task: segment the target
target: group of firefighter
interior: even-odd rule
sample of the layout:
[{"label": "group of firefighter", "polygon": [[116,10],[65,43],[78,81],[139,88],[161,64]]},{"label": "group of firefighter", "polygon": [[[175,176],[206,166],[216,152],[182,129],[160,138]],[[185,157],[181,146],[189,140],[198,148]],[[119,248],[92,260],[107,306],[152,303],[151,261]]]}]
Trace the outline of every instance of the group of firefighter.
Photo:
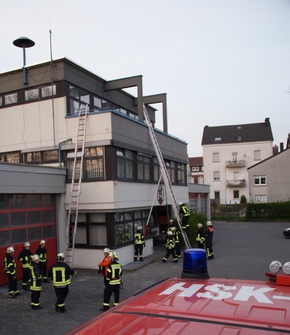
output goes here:
[{"label": "group of firefighter", "polygon": [[[19,253],[18,258],[22,265],[22,287],[23,291],[30,291],[31,295],[30,307],[34,310],[43,309],[40,303],[40,299],[42,288],[42,283],[49,283],[48,277],[51,279],[54,287],[57,300],[55,304],[55,310],[61,313],[65,312],[65,299],[69,291],[69,286],[71,282],[71,276],[75,276],[76,272],[72,269],[64,262],[65,258],[64,253],[59,253],[56,258],[56,262],[47,270],[47,252],[45,240],[41,240],[34,254],[30,251],[30,242],[24,242],[23,250]],[[4,261],[4,271],[8,278],[8,298],[15,298],[21,294],[18,290],[16,272],[16,263],[14,257],[15,249],[11,246],[7,248],[7,249]]]},{"label": "group of firefighter", "polygon": [[[174,221],[169,219],[168,229],[166,233],[166,254],[162,260],[165,264],[170,256],[172,254],[173,262],[178,263],[178,258],[182,258],[181,251],[181,237],[182,233],[179,228],[173,225]],[[205,249],[208,260],[214,259],[213,244],[213,225],[211,221],[207,221],[205,229],[202,223],[197,223],[197,232],[195,240],[198,248]],[[135,250],[134,261],[138,260],[143,261],[143,249],[145,246],[144,236],[142,232],[142,227],[138,226],[134,238]],[[190,212],[186,204],[179,202],[179,214],[181,218],[181,228],[185,234],[189,234],[189,222]]]}]

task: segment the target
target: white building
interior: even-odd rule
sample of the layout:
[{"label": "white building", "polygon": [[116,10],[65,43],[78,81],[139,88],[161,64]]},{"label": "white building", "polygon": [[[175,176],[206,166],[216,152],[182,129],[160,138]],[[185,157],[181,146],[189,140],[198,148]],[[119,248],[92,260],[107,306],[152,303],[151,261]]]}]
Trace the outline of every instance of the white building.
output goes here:
[{"label": "white building", "polygon": [[[23,68],[0,74],[0,162],[12,164],[46,165],[52,167],[63,167],[66,174],[65,182],[66,194],[59,196],[51,193],[52,205],[48,223],[43,210],[45,195],[41,192],[47,188],[39,187],[32,195],[30,187],[16,188],[22,192],[16,195],[6,185],[4,193],[0,191],[4,205],[0,210],[0,218],[7,219],[7,225],[0,227],[2,233],[7,233],[7,239],[0,240],[0,248],[4,249],[11,244],[20,249],[27,239],[34,245],[42,238],[46,239],[50,257],[52,262],[57,251],[64,251],[67,212],[71,185],[73,154],[77,136],[78,110],[88,104],[89,110],[85,143],[85,150],[74,263],[76,267],[95,268],[102,257],[102,248],[107,247],[117,250],[122,264],[130,263],[133,259],[133,238],[136,227],[141,225],[144,229],[147,222],[145,256],[153,252],[153,238],[159,234],[159,226],[172,216],[171,199],[166,199],[162,184],[158,190],[159,197],[155,197],[159,176],[159,168],[155,152],[151,142],[147,126],[143,120],[143,102],[146,106],[154,126],[157,111],[149,104],[162,103],[163,111],[163,129],[155,131],[163,157],[171,177],[172,187],[177,200],[188,203],[187,173],[187,143],[168,134],[166,103],[166,94],[160,94],[144,97],[142,93],[142,76],[106,81],[65,58],[28,67],[24,81]],[[132,96],[121,88],[136,87],[137,97]],[[16,220],[18,212],[22,212],[22,220]],[[48,224],[52,226],[49,235],[45,228]],[[152,213],[148,221],[151,207],[153,207]]]},{"label": "white building", "polygon": [[247,169],[251,166],[273,155],[273,137],[269,118],[265,118],[265,122],[261,123],[234,125],[218,126],[214,127],[206,126],[204,128],[202,141],[203,153],[204,179],[204,183],[210,185],[210,198],[222,204],[229,204],[240,203],[240,199],[243,194],[249,202],[249,182]]}]

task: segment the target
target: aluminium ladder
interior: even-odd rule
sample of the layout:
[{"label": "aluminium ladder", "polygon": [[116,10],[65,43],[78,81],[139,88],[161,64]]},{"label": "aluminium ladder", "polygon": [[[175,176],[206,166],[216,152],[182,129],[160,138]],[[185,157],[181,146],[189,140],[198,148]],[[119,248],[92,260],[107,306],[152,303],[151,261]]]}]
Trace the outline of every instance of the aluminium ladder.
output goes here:
[{"label": "aluminium ladder", "polygon": [[78,219],[79,201],[80,196],[81,192],[81,186],[83,167],[83,162],[85,142],[86,128],[87,117],[88,111],[88,104],[86,107],[79,110],[79,114],[77,134],[74,153],[74,159],[72,171],[72,177],[70,197],[69,207],[67,219],[65,241],[65,252],[66,262],[71,266],[73,266],[74,251]]},{"label": "aluminium ladder", "polygon": [[181,221],[177,204],[173,191],[169,174],[164,161],[161,150],[160,148],[153,128],[146,108],[144,104],[143,105],[143,113],[148,127],[151,140],[157,156],[160,168],[160,170],[164,183],[165,186],[169,192],[172,202],[172,206],[174,213],[175,216],[184,240],[186,248],[191,248],[190,242],[186,233],[182,228]]}]

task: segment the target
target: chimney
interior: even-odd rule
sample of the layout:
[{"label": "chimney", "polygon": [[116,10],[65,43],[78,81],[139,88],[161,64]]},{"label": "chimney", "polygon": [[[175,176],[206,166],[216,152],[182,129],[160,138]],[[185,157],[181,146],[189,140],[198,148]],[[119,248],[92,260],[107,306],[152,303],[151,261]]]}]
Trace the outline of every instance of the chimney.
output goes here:
[{"label": "chimney", "polygon": [[290,133],[288,133],[287,143],[286,144],[286,148],[289,148],[290,146]]},{"label": "chimney", "polygon": [[270,126],[270,118],[268,117],[269,118],[265,118],[265,126]]},{"label": "chimney", "polygon": [[273,150],[273,155],[277,155],[279,150],[278,151],[278,146],[276,145],[274,145]]},{"label": "chimney", "polygon": [[284,151],[284,146],[283,142],[280,142],[280,152]]}]

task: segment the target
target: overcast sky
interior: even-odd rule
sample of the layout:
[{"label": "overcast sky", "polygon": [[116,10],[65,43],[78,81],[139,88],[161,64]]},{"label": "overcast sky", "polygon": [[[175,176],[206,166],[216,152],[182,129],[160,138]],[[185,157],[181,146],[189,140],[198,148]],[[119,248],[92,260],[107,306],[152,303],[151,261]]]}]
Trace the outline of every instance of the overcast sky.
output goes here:
[{"label": "overcast sky", "polygon": [[[19,37],[25,36],[35,41],[35,47],[26,50],[26,60],[27,66],[49,60],[51,51],[54,58],[66,57],[106,80],[139,75],[143,76],[143,95],[167,93],[168,121],[169,133],[188,142],[188,153],[190,157],[202,155],[201,143],[204,125],[214,126],[264,122],[266,116],[270,118],[275,144],[286,141],[290,126],[290,0],[101,0],[60,0],[56,1],[15,0],[1,2],[1,33],[0,44],[1,52],[0,73],[22,67],[22,50],[15,47],[12,42]],[[162,119],[161,106],[155,105],[160,111],[157,115],[157,127],[162,129]],[[52,50],[50,48],[50,29],[51,33]],[[136,90],[129,92],[136,96]]]}]

